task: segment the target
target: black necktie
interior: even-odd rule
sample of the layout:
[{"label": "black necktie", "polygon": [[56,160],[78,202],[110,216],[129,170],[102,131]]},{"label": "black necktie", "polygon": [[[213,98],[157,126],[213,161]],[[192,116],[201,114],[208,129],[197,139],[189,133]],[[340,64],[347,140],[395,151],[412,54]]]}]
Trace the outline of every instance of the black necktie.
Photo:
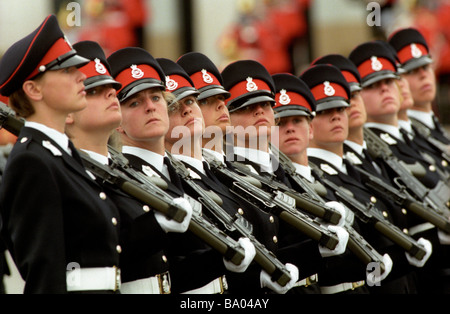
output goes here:
[{"label": "black necktie", "polygon": [[[167,167],[169,174],[169,178],[166,179],[173,184],[173,185],[181,191],[183,191],[183,188],[181,179],[178,175],[175,169],[171,163],[170,158],[166,156],[163,160],[164,163]],[[169,184],[170,187],[170,182]]]},{"label": "black necktie", "polygon": [[359,172],[356,170],[351,162],[344,158],[343,161],[346,167],[347,173],[349,176],[357,180],[357,181],[361,181],[360,178]]},{"label": "black necktie", "polygon": [[170,160],[167,156],[163,158],[163,162],[164,164],[167,168],[169,174],[169,178],[166,179],[171,180],[174,175],[176,176],[176,172],[173,168]]},{"label": "black necktie", "polygon": [[367,160],[372,163],[374,162],[373,158],[372,157],[368,151],[368,150],[364,148],[362,152],[362,154],[366,160]]},{"label": "black necktie", "polygon": [[73,144],[72,141],[69,140],[68,143],[68,147],[69,147],[71,151],[71,155],[76,161],[82,165],[83,165],[82,159],[81,158],[77,150]]},{"label": "black necktie", "polygon": [[432,115],[433,122],[435,126],[435,129],[440,132],[438,133],[445,134],[445,132],[442,127],[438,119],[435,115]]},{"label": "black necktie", "polygon": [[415,146],[412,142],[412,141],[409,136],[408,132],[404,129],[403,128],[399,128],[400,132],[402,135],[402,137],[405,142],[409,147],[413,147]]}]

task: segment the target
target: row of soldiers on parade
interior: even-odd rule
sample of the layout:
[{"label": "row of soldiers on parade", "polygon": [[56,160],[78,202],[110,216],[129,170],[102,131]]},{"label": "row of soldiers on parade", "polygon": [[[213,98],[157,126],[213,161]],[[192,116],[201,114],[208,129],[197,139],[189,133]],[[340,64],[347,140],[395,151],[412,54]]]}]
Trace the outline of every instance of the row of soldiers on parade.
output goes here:
[{"label": "row of soldiers on parade", "polygon": [[17,136],[17,141],[9,155],[0,186],[1,237],[25,283],[24,293],[190,293],[205,294],[226,293],[327,294],[450,293],[450,188],[449,177],[450,141],[431,110],[436,90],[432,59],[423,36],[414,27],[397,31],[386,41],[370,41],[355,47],[348,57],[333,53],[316,59],[299,77],[288,73],[270,74],[263,65],[251,59],[232,62],[221,71],[204,53],[188,52],[175,61],[154,57],[145,49],[134,47],[123,48],[106,57],[97,42],[83,41],[71,45],[65,38],[54,15],[49,15],[37,29],[11,46],[0,61],[0,93],[9,99],[1,108],[1,126]]}]

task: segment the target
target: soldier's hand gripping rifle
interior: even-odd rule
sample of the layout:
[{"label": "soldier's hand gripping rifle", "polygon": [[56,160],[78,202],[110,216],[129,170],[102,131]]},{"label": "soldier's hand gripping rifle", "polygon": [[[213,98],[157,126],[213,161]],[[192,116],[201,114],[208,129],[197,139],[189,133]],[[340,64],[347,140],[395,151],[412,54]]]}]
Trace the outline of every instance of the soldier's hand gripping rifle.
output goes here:
[{"label": "soldier's hand gripping rifle", "polygon": [[403,248],[408,253],[420,261],[425,257],[426,252],[422,246],[414,239],[410,236],[406,234],[396,226],[390,222],[375,208],[373,203],[363,204],[347,192],[342,190],[341,188],[334,183],[323,176],[322,171],[315,164],[309,164],[320,176],[323,183],[335,192],[335,194],[338,198],[341,201],[354,212],[357,217],[364,223],[373,225],[376,230],[396,244]]},{"label": "soldier's hand gripping rifle", "polygon": [[[420,202],[422,202],[440,214],[444,214],[448,215],[449,211],[448,208],[449,196],[448,189],[443,182],[440,181],[435,189],[431,190],[422,184],[410,171],[392,152],[388,144],[379,137],[371,130],[368,128],[364,128],[364,138],[367,143],[368,151],[373,158],[381,158],[385,163],[397,176],[393,181],[400,189],[405,188]],[[440,193],[439,188],[446,192]]]},{"label": "soldier's hand gripping rifle", "polygon": [[177,173],[180,177],[195,193],[199,201],[210,214],[226,229],[228,234],[249,238],[255,247],[256,253],[254,260],[257,263],[271,276],[272,281],[276,282],[282,286],[284,286],[290,282],[291,278],[290,273],[284,264],[270,251],[253,236],[251,224],[242,216],[237,212],[233,217],[220,206],[222,201],[219,196],[211,191],[207,191],[200,186],[191,178],[189,169],[187,169],[183,163],[167,153]]},{"label": "soldier's hand gripping rifle", "polygon": [[[182,221],[186,215],[186,211],[174,202],[172,197],[155,185],[153,181],[149,180],[145,182],[136,180],[113,168],[99,163],[88,156],[88,155],[81,152],[80,155],[83,160],[85,167],[98,178],[115,186],[127,194],[143,202],[156,210],[160,211],[168,217],[178,222]],[[193,214],[189,226],[189,230],[204,241],[217,250],[228,259],[238,266],[244,258],[243,250],[236,241],[219,230],[217,227],[206,220]],[[23,120],[16,117],[14,111],[5,104],[0,102],[0,126],[15,135],[19,135],[20,131],[24,124]]]},{"label": "soldier's hand gripping rifle", "polygon": [[[189,228],[190,231],[201,238],[205,242],[215,249],[225,257],[236,265],[239,265],[242,261],[244,257],[244,253],[238,242],[218,228],[212,221],[202,215],[198,208],[198,202],[185,195],[184,197],[188,199],[194,209]],[[132,178],[146,185],[151,185],[155,183],[161,188],[164,194],[168,184],[162,179],[148,176],[130,166],[128,161],[122,154],[112,147],[110,145],[109,151],[112,161],[112,167],[121,171],[122,171]]]},{"label": "soldier's hand gripping rifle", "polygon": [[[244,201],[249,201],[257,207],[267,212],[273,213],[293,227],[317,242],[322,246],[331,250],[335,249],[339,241],[336,235],[328,229],[321,225],[318,221],[314,220],[305,214],[299,211],[295,206],[295,200],[281,191],[274,189],[270,193],[254,185],[255,182],[251,183],[247,180],[239,180],[237,175],[226,167],[218,160],[210,158],[204,153],[205,159],[210,162],[211,168],[219,178],[222,178],[228,182],[231,182],[230,191]],[[255,179],[258,180],[260,176],[256,176]]]},{"label": "soldier's hand gripping rifle", "polygon": [[[350,225],[346,224],[345,227],[349,234],[349,238],[347,246],[352,253],[365,265],[374,262],[380,265],[381,273],[383,273],[385,268],[383,261],[383,256],[379,253]],[[294,166],[289,158],[285,154],[278,150],[280,164],[288,175],[294,180],[297,185],[304,190],[307,195],[324,205],[327,203],[310,184],[301,176],[297,174]]]}]

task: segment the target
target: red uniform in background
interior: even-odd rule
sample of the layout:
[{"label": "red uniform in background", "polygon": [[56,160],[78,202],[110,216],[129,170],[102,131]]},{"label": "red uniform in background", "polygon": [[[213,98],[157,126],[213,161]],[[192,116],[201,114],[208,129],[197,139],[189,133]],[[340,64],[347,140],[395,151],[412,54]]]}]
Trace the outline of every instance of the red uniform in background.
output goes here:
[{"label": "red uniform in background", "polygon": [[[96,5],[99,0],[89,0],[93,5],[86,4],[88,19],[86,24],[78,35],[77,41],[89,40],[98,42],[104,50],[107,57],[113,52],[119,49],[132,46],[143,47],[144,43],[143,29],[147,21],[149,14],[149,10],[146,6],[144,0],[112,0],[102,1]],[[102,9],[95,10],[98,6]],[[88,8],[94,8],[91,10]]]}]

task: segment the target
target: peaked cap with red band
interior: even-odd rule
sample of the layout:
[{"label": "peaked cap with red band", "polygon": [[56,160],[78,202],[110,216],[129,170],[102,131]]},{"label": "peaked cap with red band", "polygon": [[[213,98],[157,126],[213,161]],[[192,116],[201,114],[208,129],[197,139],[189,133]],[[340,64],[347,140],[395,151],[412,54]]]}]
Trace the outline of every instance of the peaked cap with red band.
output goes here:
[{"label": "peaked cap with red band", "polygon": [[415,28],[406,28],[404,29],[400,29],[389,36],[388,43],[396,50],[399,61],[403,69],[408,72],[416,68],[432,63],[433,61],[429,53],[429,48],[423,35]]},{"label": "peaked cap with red band", "polygon": [[265,67],[259,62],[252,60],[240,60],[232,63],[225,67],[221,74],[223,79],[225,89],[230,92],[230,96],[227,100],[227,106],[230,113],[249,105],[261,102],[270,102],[275,105],[274,95],[275,89],[273,79]]},{"label": "peaked cap with red band", "polygon": [[213,96],[221,94],[228,98],[230,94],[223,86],[223,79],[216,65],[204,54],[197,52],[190,52],[181,56],[177,61],[177,62],[186,72],[190,77],[194,84],[194,86],[200,93],[197,99],[200,100]]},{"label": "peaked cap with red band", "polygon": [[165,90],[165,74],[156,60],[151,54],[144,49],[137,47],[128,47],[117,50],[106,59],[111,68],[111,73],[114,79],[122,84],[122,88],[118,92],[119,101],[122,102],[133,95],[143,90],[156,87]]},{"label": "peaked cap with red band", "polygon": [[354,63],[351,60],[344,56],[339,54],[329,54],[318,58],[312,62],[312,65],[319,64],[330,64],[335,66],[340,69],[345,78],[349,84],[350,88],[352,92],[361,90],[361,78],[358,70]]},{"label": "peaked cap with red band", "polygon": [[378,41],[372,41],[361,44],[351,51],[349,58],[357,67],[361,77],[361,85],[363,88],[383,79],[391,78],[398,79],[397,70],[397,63],[392,53],[386,45],[381,43]]},{"label": "peaked cap with red band", "polygon": [[28,35],[15,43],[5,52],[0,62],[0,93],[5,96],[9,96],[14,92],[22,87],[23,82],[27,80],[32,79],[39,74],[49,70],[55,70],[74,66],[79,67],[89,62],[89,60],[79,56],[65,37],[59,25],[55,15],[49,15],[41,24],[38,28]]},{"label": "peaked cap with red band", "polygon": [[344,76],[338,68],[329,64],[316,64],[318,65],[313,65],[302,73],[300,77],[309,87],[316,101],[316,112],[318,112],[332,108],[347,107],[349,106],[349,100],[351,96],[350,86]]},{"label": "peaked cap with red band", "polygon": [[194,87],[194,83],[192,81],[189,76],[180,65],[173,61],[169,59],[165,58],[157,58],[156,60],[160,65],[166,76],[166,91],[170,92],[176,96],[174,102],[178,101],[188,96],[196,96],[199,94],[198,90]]},{"label": "peaked cap with red band", "polygon": [[102,85],[112,84],[113,87],[117,90],[121,89],[121,84],[113,79],[110,73],[111,72],[110,67],[107,61],[103,50],[100,45],[96,42],[90,41],[82,41],[74,44],[73,46],[76,50],[79,55],[88,59],[92,61],[80,68],[80,71],[84,73],[88,77],[84,82],[86,90]]},{"label": "peaked cap with red band", "polygon": [[273,80],[275,84],[275,88],[276,92],[275,96],[276,104],[273,108],[275,112],[275,117],[278,118],[290,116],[295,116],[300,115],[313,117],[316,107],[316,102],[314,97],[307,84],[298,77],[288,73],[280,73],[272,75]]}]

